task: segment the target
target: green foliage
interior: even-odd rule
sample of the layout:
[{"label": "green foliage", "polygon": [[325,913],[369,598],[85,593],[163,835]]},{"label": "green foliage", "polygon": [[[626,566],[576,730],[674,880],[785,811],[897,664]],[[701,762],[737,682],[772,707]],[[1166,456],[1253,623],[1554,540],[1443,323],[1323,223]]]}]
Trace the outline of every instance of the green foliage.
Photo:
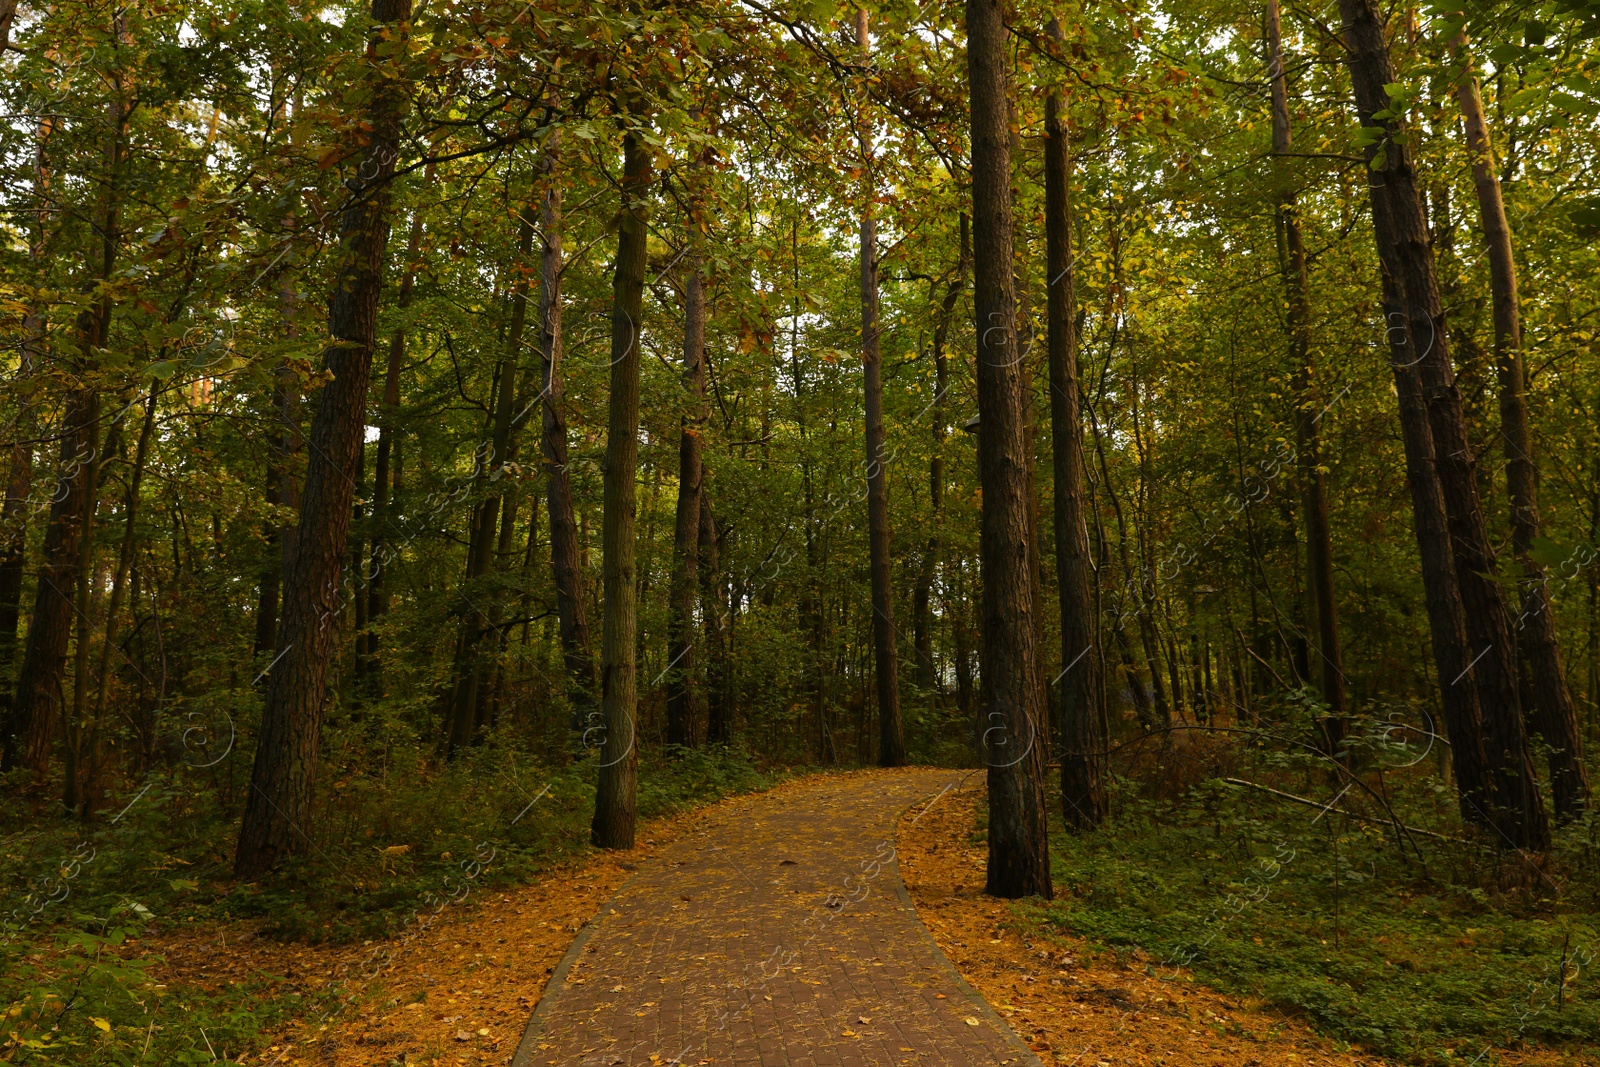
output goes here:
[{"label": "green foliage", "polygon": [[[1057,899],[1050,904],[1021,906],[1028,921],[1123,950],[1137,949],[1147,971],[1169,980],[1184,980],[1181,967],[1212,987],[1258,997],[1326,1033],[1408,1062],[1432,1064],[1471,1061],[1483,1048],[1535,1043],[1570,1045],[1580,1058],[1599,1052],[1600,1002],[1586,973],[1600,942],[1591,907],[1600,889],[1592,867],[1577,863],[1550,872],[1553,884],[1511,856],[1463,844],[1424,842],[1420,855],[1385,826],[1274,801],[1213,779],[1200,783],[1173,802],[1146,799],[1137,783],[1122,779],[1113,820],[1092,835],[1053,835]],[[1386,782],[1402,820],[1432,822],[1441,816],[1423,780],[1398,772]],[[1575,856],[1593,825],[1568,828],[1566,841]],[[1258,763],[1253,778],[1274,773]],[[1340,806],[1361,806],[1347,793]],[[1323,784],[1315,794],[1339,792]]]}]

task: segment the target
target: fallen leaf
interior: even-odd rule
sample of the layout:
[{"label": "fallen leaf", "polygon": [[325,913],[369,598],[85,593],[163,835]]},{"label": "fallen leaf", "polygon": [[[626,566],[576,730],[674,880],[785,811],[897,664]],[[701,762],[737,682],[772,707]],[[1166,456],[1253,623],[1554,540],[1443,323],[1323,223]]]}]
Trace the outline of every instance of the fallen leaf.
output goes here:
[{"label": "fallen leaf", "polygon": [[976,1026],[980,1025],[980,1021],[974,1017],[969,1016],[964,1019],[965,1023],[970,1026]]}]

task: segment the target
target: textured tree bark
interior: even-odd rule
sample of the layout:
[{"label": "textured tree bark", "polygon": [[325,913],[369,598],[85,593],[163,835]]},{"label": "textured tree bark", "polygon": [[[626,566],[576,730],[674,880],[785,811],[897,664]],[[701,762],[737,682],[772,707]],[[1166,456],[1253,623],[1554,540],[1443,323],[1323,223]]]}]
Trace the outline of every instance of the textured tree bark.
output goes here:
[{"label": "textured tree bark", "polygon": [[1512,240],[1481,96],[1463,31],[1454,43],[1458,71],[1457,94],[1463,116],[1490,275],[1501,430],[1511,517],[1512,548],[1522,568],[1521,611],[1517,621],[1517,636],[1524,661],[1532,724],[1548,748],[1548,764],[1557,819],[1564,823],[1580,814],[1589,805],[1591,789],[1575,705],[1566,679],[1543,567],[1529,553],[1541,530],[1538,483],[1526,397],[1527,384],[1520,325],[1520,303]]},{"label": "textured tree bark", "polygon": [[[1052,450],[1054,486],[1053,503],[1062,641],[1060,761],[1064,820],[1069,828],[1085,831],[1099,826],[1109,807],[1103,781],[1106,744],[1102,655],[1095,618],[1093,569],[1087,529],[1075,307],[1075,273],[1071,243],[1070,144],[1065,102],[1058,93],[1046,99],[1045,138],[1048,354],[1051,396]],[[1058,41],[1063,36],[1059,23],[1052,19],[1048,30]]]},{"label": "textured tree bark", "polygon": [[[1405,362],[1416,370],[1433,445],[1434,468],[1443,499],[1456,580],[1470,651],[1461,674],[1440,676],[1446,691],[1466,682],[1477,690],[1489,771],[1495,781],[1487,819],[1513,847],[1541,850],[1549,845],[1549,826],[1528,750],[1517,685],[1515,645],[1495,574],[1495,563],[1477,492],[1476,475],[1449,356],[1447,322],[1438,297],[1428,236],[1414,170],[1405,145],[1394,140],[1398,122],[1372,118],[1391,104],[1384,86],[1394,84],[1382,17],[1375,0],[1341,0],[1340,6],[1358,112],[1364,126],[1376,130],[1377,139],[1367,148],[1375,235],[1380,261],[1388,276],[1385,298],[1391,332],[1404,334]],[[1402,423],[1421,414],[1406,407],[1406,389],[1396,376],[1402,395]]]},{"label": "textured tree bark", "polygon": [[1331,714],[1322,721],[1323,743],[1328,755],[1337,756],[1346,731],[1344,671],[1335,594],[1329,510],[1321,455],[1320,426],[1323,402],[1312,361],[1308,267],[1295,196],[1281,162],[1292,149],[1292,135],[1282,51],[1279,0],[1267,0],[1265,21],[1272,104],[1273,154],[1280,160],[1279,181],[1284,182],[1276,213],[1282,242],[1280,260],[1286,296],[1295,411],[1298,475],[1306,538],[1307,613],[1312,625],[1312,675]]},{"label": "textured tree bark", "polygon": [[601,684],[602,718],[605,731],[591,837],[595,847],[630,850],[634,845],[637,765],[637,723],[636,634],[637,616],[635,500],[640,384],[640,337],[646,255],[646,202],[652,167],[648,148],[632,130],[625,134],[621,205],[618,214],[618,249],[614,267],[610,389],[606,456],[603,474],[603,610]]},{"label": "textured tree bark", "polygon": [[592,650],[584,593],[583,558],[571,495],[565,403],[562,382],[562,197],[559,182],[559,131],[552,133],[547,150],[547,185],[541,204],[541,231],[543,240],[540,299],[541,405],[541,446],[546,476],[546,501],[550,531],[552,576],[556,596],[559,633],[570,687],[569,698],[575,726],[582,729],[594,701],[595,683]]},{"label": "textured tree bark", "polygon": [[[360,167],[347,184],[352,195],[341,211],[338,266],[328,301],[328,327],[331,340],[323,360],[332,377],[317,402],[293,560],[285,578],[280,652],[271,673],[235,860],[235,875],[249,879],[267,872],[282,858],[307,848],[326,698],[326,677],[340,605],[340,573],[347,545],[357,457],[362,446],[393,175],[406,97],[401,82],[375,72],[368,133]],[[372,17],[379,28],[369,41],[368,60],[381,68],[380,44],[403,37],[411,0],[373,0]]]},{"label": "textured tree bark", "polygon": [[679,478],[674,537],[674,568],[668,605],[667,736],[668,745],[689,746],[695,744],[699,710],[693,678],[695,637],[694,614],[701,520],[702,464],[700,434],[708,416],[705,399],[705,298],[700,264],[695,261],[685,277],[683,373],[686,410],[680,421]]},{"label": "textured tree bark", "polygon": [[[889,517],[888,455],[885,437],[879,318],[879,298],[874,195],[871,176],[873,147],[869,130],[865,125],[859,135],[865,175],[859,237],[860,287],[864,389],[867,493],[874,657],[879,733],[878,764],[885,767],[904,766],[906,755],[901,717],[891,558],[892,539]],[[856,37],[864,62],[870,63],[871,52],[867,10],[856,8]]]},{"label": "textured tree bark", "polygon": [[1037,607],[1030,569],[1032,523],[1021,359],[1014,299],[1011,182],[1006,67],[1006,32],[997,0],[966,0],[970,94],[974,261],[974,295],[980,430],[978,434],[979,469],[983,500],[980,545],[983,584],[982,733],[990,802],[986,893],[1000,897],[1051,896],[1046,789],[1047,740],[1035,635]]},{"label": "textured tree bark", "polygon": [[65,659],[72,626],[72,599],[78,580],[80,523],[86,497],[91,496],[99,399],[92,389],[77,388],[69,394],[63,416],[59,462],[61,470],[42,547],[41,562],[36,575],[36,593],[13,705],[13,727],[23,763],[38,781],[46,773],[57,720],[62,710]]}]

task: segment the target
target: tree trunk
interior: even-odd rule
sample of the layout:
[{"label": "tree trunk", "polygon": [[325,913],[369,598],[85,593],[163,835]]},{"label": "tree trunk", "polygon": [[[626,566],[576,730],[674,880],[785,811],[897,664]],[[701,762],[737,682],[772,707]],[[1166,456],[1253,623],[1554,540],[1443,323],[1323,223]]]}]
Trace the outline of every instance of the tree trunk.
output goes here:
[{"label": "tree trunk", "polygon": [[705,401],[705,298],[700,264],[693,262],[685,278],[683,371],[686,410],[680,421],[679,476],[674,537],[674,568],[668,605],[667,744],[686,747],[694,744],[699,714],[693,677],[695,636],[694,613],[701,518],[702,463],[700,435],[708,417]]},{"label": "tree trunk", "polygon": [[1307,612],[1313,628],[1314,678],[1331,713],[1322,723],[1324,749],[1337,758],[1346,731],[1344,673],[1334,583],[1329,512],[1321,453],[1320,426],[1323,402],[1312,362],[1308,267],[1295,196],[1282,163],[1292,145],[1286,78],[1283,63],[1278,0],[1267,0],[1266,25],[1269,73],[1271,78],[1273,153],[1279,160],[1279,180],[1284,182],[1276,214],[1282,242],[1280,260],[1287,302],[1297,445],[1297,462],[1306,537]]},{"label": "tree trunk", "polygon": [[[362,447],[393,175],[405,98],[403,83],[375,71],[368,140],[341,214],[339,264],[329,296],[328,327],[332,342],[324,352],[324,364],[333,376],[321,391],[312,425],[309,455],[293,560],[285,578],[280,656],[272,669],[235,860],[236,876],[253,879],[271,869],[281,857],[303,851],[308,845],[326,697],[326,677],[340,605],[340,574],[348,538],[356,460]],[[401,33],[410,14],[410,0],[373,0],[372,19],[380,26],[368,43],[368,61],[378,65],[380,36]]]},{"label": "tree trunk", "polygon": [[526,317],[528,271],[534,228],[530,211],[521,212],[509,303],[510,313],[496,375],[488,452],[480,457],[477,481],[480,500],[474,509],[462,593],[462,638],[458,646],[448,752],[451,757],[479,737],[489,694],[488,678],[492,669],[483,646],[500,622],[501,591],[483,589],[485,579],[494,568],[502,508],[511,501],[502,481],[507,464],[513,461],[519,408],[517,364]]},{"label": "tree trunk", "polygon": [[155,421],[155,415],[160,389],[159,382],[152,382],[137,443],[126,495],[123,536],[120,544],[117,565],[106,610],[106,617],[96,679],[96,694],[88,728],[83,785],[78,792],[84,818],[88,820],[98,795],[98,782],[101,763],[101,738],[107,702],[111,660],[118,634],[120,609],[133,562],[140,489]]},{"label": "tree trunk", "polygon": [[[379,415],[379,436],[376,449],[373,494],[373,534],[371,544],[371,561],[367,571],[369,636],[366,651],[369,660],[368,687],[373,694],[381,696],[384,691],[380,650],[379,626],[389,607],[386,569],[392,555],[400,547],[390,548],[395,497],[401,478],[397,420],[400,401],[400,380],[406,349],[406,327],[403,321],[395,329],[391,337]],[[396,306],[402,317],[412,304],[423,229],[423,212],[419,205],[413,212]],[[434,166],[430,162],[425,172],[424,185],[432,185]]]},{"label": "tree trunk", "polygon": [[594,697],[594,669],[584,590],[583,554],[572,502],[561,360],[563,355],[561,278],[562,274],[561,196],[558,161],[558,130],[547,145],[547,185],[541,204],[542,249],[540,306],[541,396],[541,429],[551,550],[551,563],[561,645],[570,686],[569,697],[575,727],[583,728]]},{"label": "tree trunk", "polygon": [[[100,460],[99,441],[100,399],[97,389],[80,383],[95,367],[95,352],[107,345],[113,304],[108,290],[79,314],[76,324],[80,351],[74,372],[80,377],[67,398],[62,424],[61,459],[65,491],[57,490],[37,579],[36,598],[13,711],[14,730],[28,739],[26,761],[37,782],[46,772],[57,712],[67,719],[63,687],[66,652],[73,626],[74,596],[87,591],[83,560],[93,554],[89,538],[98,501]],[[90,290],[110,280],[119,246],[120,190],[119,175],[124,133],[130,115],[123,99],[124,87],[119,76],[114,82],[108,112],[103,188],[98,212],[99,256],[89,255]],[[113,34],[125,40],[126,22],[120,13],[113,18]],[[76,774],[73,766],[68,773],[69,796],[75,789]]]},{"label": "tree trunk", "polygon": [[[22,590],[26,561],[27,534],[33,475],[33,446],[28,440],[36,421],[25,415],[18,420],[18,441],[12,445],[3,505],[0,505],[0,703],[0,771],[15,767],[20,734],[14,715],[14,675]],[[43,320],[30,313],[24,320],[25,335],[17,379],[31,388],[37,356],[34,339],[42,334]],[[31,405],[31,398],[23,393],[18,402],[23,405]]]},{"label": "tree trunk", "polygon": [[1549,827],[1528,750],[1517,687],[1515,649],[1477,492],[1475,471],[1449,357],[1447,323],[1439,301],[1425,221],[1408,149],[1393,139],[1399,123],[1372,117],[1391,106],[1385,86],[1394,84],[1382,17],[1375,0],[1340,0],[1358,112],[1364,126],[1374,130],[1377,139],[1367,148],[1375,235],[1380,261],[1388,276],[1385,299],[1391,333],[1404,335],[1400,362],[1416,370],[1423,410],[1408,407],[1409,375],[1397,373],[1404,423],[1425,416],[1448,530],[1448,538],[1469,646],[1460,673],[1440,676],[1446,691],[1471,678],[1481,713],[1489,771],[1494,780],[1489,820],[1512,847],[1542,850],[1549,845]]},{"label": "tree trunk", "polygon": [[[859,236],[860,290],[865,409],[866,468],[874,659],[879,732],[878,764],[887,767],[904,766],[906,759],[900,704],[889,517],[888,456],[884,427],[875,208],[872,182],[873,154],[868,116],[863,115],[860,144],[865,174]],[[856,39],[865,63],[870,63],[870,38],[866,8],[856,8]]]},{"label": "tree trunk", "polygon": [[974,295],[980,425],[978,444],[982,508],[980,548],[982,561],[984,754],[988,769],[990,817],[986,892],[999,897],[1051,896],[1045,777],[1048,745],[1035,634],[1036,605],[1030,569],[1031,513],[1022,370],[1014,298],[1010,148],[1006,69],[1006,32],[997,0],[966,0],[970,94],[974,261]]},{"label": "tree trunk", "polygon": [[941,688],[934,661],[932,645],[932,590],[938,567],[941,541],[940,534],[944,500],[944,443],[947,431],[949,382],[946,346],[950,325],[970,267],[970,242],[968,217],[964,211],[960,216],[959,259],[954,276],[950,280],[935,320],[931,346],[935,372],[935,393],[932,403],[932,446],[929,464],[929,533],[913,597],[914,632],[917,684],[925,693],[934,694]]},{"label": "tree trunk", "polygon": [[[1094,578],[1085,513],[1084,473],[1075,307],[1075,275],[1071,243],[1070,144],[1065,102],[1058,93],[1046,98],[1045,147],[1048,347],[1054,488],[1053,511],[1062,641],[1060,760],[1064,819],[1069,828],[1089,831],[1104,820],[1108,805],[1103,779],[1106,747],[1102,656],[1097,634],[1093,588]],[[1058,22],[1052,19],[1048,31],[1058,40],[1063,36]]]},{"label": "tree trunk", "polygon": [[723,600],[723,578],[720,568],[720,538],[716,521],[708,502],[702,492],[698,541],[700,553],[698,570],[701,595],[701,607],[707,652],[706,683],[707,723],[706,741],[711,744],[728,744],[732,739],[731,711],[727,693],[728,669],[727,663],[725,606]]},{"label": "tree trunk", "polygon": [[637,616],[635,497],[640,386],[640,340],[646,253],[646,216],[652,157],[639,133],[629,129],[624,138],[624,160],[618,226],[618,249],[614,267],[609,410],[603,485],[603,614],[601,683],[602,717],[605,733],[591,834],[594,846],[628,850],[634,846],[637,766],[637,719],[636,638]]},{"label": "tree trunk", "polygon": [[1527,386],[1520,325],[1520,299],[1511,236],[1478,83],[1472,72],[1464,30],[1454,43],[1459,70],[1457,87],[1489,264],[1501,427],[1511,518],[1512,548],[1522,568],[1521,606],[1517,633],[1526,670],[1532,725],[1548,747],[1548,762],[1557,819],[1565,823],[1587,808],[1591,791],[1575,704],[1565,678],[1544,568],[1529,554],[1535,540],[1541,536],[1537,469],[1533,461],[1530,423],[1526,399]]}]

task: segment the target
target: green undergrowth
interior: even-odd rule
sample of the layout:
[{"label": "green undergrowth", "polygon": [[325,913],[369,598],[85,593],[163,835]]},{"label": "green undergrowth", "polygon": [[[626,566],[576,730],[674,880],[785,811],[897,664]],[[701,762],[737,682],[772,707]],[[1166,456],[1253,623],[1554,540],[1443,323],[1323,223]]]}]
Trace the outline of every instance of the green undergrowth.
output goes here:
[{"label": "green undergrowth", "polygon": [[[117,822],[33,824],[0,840],[5,895],[0,928],[0,1063],[143,1064],[231,1062],[257,1048],[290,1019],[323,1012],[274,975],[213,991],[162,986],[152,974],[161,960],[143,945],[149,935],[211,920],[248,920],[263,936],[301,943],[368,941],[402,938],[442,907],[467,907],[480,892],[521,883],[587,853],[595,774],[593,759],[558,762],[487,744],[441,771],[421,753],[386,752],[381,760],[326,765],[308,852],[260,882],[239,883],[230,874],[239,795],[221,775],[196,783],[193,771],[153,777],[104,806],[113,814],[149,786]],[[648,753],[640,762],[638,805],[643,819],[683,812],[729,795],[763,790],[804,770],[764,766],[744,750],[718,748],[680,753],[675,760]]]},{"label": "green undergrowth", "polygon": [[[1070,932],[1163,979],[1201,981],[1222,991],[1259,997],[1329,1036],[1412,1064],[1496,1063],[1493,1048],[1557,1045],[1583,1063],[1600,1062],[1600,919],[1597,915],[1596,820],[1592,817],[1562,829],[1557,850],[1543,870],[1486,846],[1417,836],[1402,849],[1389,826],[1294,804],[1220,779],[1238,776],[1326,802],[1340,792],[1340,781],[1286,768],[1280,761],[1202,778],[1163,799],[1124,778],[1115,783],[1113,817],[1096,833],[1069,836],[1058,817],[1051,828],[1056,900],[1018,904],[1019,919],[1035,933]],[[1460,833],[1440,812],[1437,784],[1419,768],[1363,778],[1375,792],[1345,791],[1337,808],[1382,817],[1376,796],[1387,795],[1403,823]]]}]

